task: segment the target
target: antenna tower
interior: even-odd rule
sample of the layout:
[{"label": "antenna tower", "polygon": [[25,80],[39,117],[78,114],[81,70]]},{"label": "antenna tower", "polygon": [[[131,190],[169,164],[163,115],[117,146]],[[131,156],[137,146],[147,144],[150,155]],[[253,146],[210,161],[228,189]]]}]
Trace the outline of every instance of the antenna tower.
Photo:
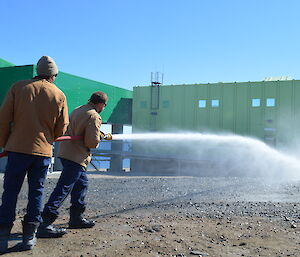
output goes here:
[{"label": "antenna tower", "polygon": [[151,86],[158,86],[163,85],[163,82],[164,74],[160,72],[151,72]]}]

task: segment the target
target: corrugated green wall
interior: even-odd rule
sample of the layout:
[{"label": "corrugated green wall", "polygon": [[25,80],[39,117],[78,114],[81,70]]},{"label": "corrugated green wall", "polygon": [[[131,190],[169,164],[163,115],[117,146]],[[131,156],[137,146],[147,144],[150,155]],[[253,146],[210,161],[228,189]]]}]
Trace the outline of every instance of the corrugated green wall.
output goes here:
[{"label": "corrugated green wall", "polygon": [[33,74],[33,67],[32,65],[29,65],[25,66],[20,66],[8,67],[0,68],[0,102],[1,104],[8,90],[11,86],[14,83],[20,80],[24,80],[30,78],[32,78]]},{"label": "corrugated green wall", "polygon": [[[96,81],[83,78],[66,73],[60,72],[57,77],[55,83],[65,94],[67,98],[68,102],[68,106],[71,111],[78,106],[87,103],[88,100],[93,92],[98,91],[102,91],[106,93],[109,97],[109,101],[107,106],[101,114],[101,116],[104,122],[126,124],[131,124],[131,111],[132,107],[126,104],[124,99],[132,99],[132,91],[124,89]],[[116,108],[118,108],[118,115],[114,114],[112,117],[112,114],[116,112]],[[119,108],[121,104],[122,108]]]},{"label": "corrugated green wall", "polygon": [[[109,98],[109,102],[105,109],[101,114],[104,123],[108,123],[131,124],[131,112],[132,108],[131,103],[132,95],[132,91],[124,89],[103,83],[87,79],[62,72],[59,73],[55,83],[66,95],[68,103],[69,112],[78,106],[87,103],[88,100],[91,94],[96,91],[102,91],[108,94]],[[35,69],[35,65],[29,65],[25,66],[20,66],[0,68],[0,103],[1,103],[11,85],[17,81],[25,79],[30,79],[36,75]]]},{"label": "corrugated green wall", "polygon": [[9,62],[5,60],[0,58],[0,68],[5,67],[16,66],[14,64]]},{"label": "corrugated green wall", "polygon": [[[289,81],[273,81],[228,83],[162,86],[154,88],[150,86],[146,87],[135,87],[133,94],[133,131],[161,131],[184,130],[202,132],[230,132],[238,134],[254,136],[272,144],[285,144],[293,139],[300,131],[300,80],[291,80]],[[154,101],[158,101],[158,108],[150,108]],[[201,108],[199,106],[199,101],[205,102],[206,106]],[[211,106],[216,103],[220,104],[217,106]],[[259,102],[259,106],[252,106]]]}]

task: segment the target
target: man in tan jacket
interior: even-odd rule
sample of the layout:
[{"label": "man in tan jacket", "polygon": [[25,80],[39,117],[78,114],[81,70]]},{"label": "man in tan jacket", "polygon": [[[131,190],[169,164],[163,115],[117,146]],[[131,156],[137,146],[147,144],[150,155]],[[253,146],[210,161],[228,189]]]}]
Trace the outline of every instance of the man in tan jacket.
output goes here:
[{"label": "man in tan jacket", "polygon": [[99,114],[106,106],[109,97],[104,93],[99,91],[92,94],[88,103],[77,108],[70,114],[70,124],[66,133],[71,136],[83,136],[82,140],[65,141],[60,143],[59,156],[63,166],[63,170],[58,181],[56,186],[44,208],[42,215],[43,221],[38,230],[37,236],[43,238],[60,237],[67,232],[53,226],[52,224],[58,216],[58,210],[61,205],[70,192],[71,196],[71,202],[69,228],[89,228],[95,225],[94,221],[87,220],[82,216],[86,207],[85,198],[88,187],[88,179],[86,173],[86,168],[91,159],[90,148],[96,148],[101,140],[101,134],[100,127],[102,122]]},{"label": "man in tan jacket", "polygon": [[39,59],[36,67],[38,76],[30,80],[20,81],[16,83],[10,88],[2,105],[0,111],[0,147],[4,148],[8,153],[8,158],[3,185],[2,203],[0,207],[0,252],[5,252],[7,249],[8,241],[11,229],[15,220],[15,214],[17,199],[25,177],[27,175],[29,189],[28,194],[28,202],[26,214],[22,222],[23,228],[23,239],[22,246],[23,250],[28,250],[33,248],[36,243],[36,230],[42,220],[41,218],[42,202],[44,187],[44,181],[50,164],[52,153],[52,144],[55,139],[65,133],[68,123],[68,114],[66,98],[62,91],[55,86],[54,81],[58,73],[57,67],[53,59],[48,56],[44,56]]}]

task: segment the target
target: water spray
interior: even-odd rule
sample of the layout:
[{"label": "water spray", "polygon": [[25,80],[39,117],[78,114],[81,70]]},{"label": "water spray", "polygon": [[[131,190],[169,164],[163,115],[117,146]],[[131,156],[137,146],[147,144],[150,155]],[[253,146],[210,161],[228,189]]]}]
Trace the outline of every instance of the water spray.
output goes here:
[{"label": "water spray", "polygon": [[[199,161],[199,165],[194,165],[195,174],[200,174],[205,169],[210,169],[205,166],[201,166],[201,163],[212,164],[212,172],[218,176],[242,175],[255,177],[259,176],[263,176],[275,179],[279,178],[296,179],[300,179],[300,159],[291,152],[287,152],[271,147],[264,142],[254,138],[244,136],[229,134],[225,135],[187,132],[175,133],[160,133],[157,132],[153,133],[114,134],[112,134],[113,140],[122,140],[136,142],[135,145],[136,154],[143,158],[160,159],[169,157],[173,160],[181,161]],[[190,168],[184,164],[180,165],[180,170],[185,169],[188,173]],[[153,165],[158,170],[159,166]],[[166,167],[162,165],[162,170]]]},{"label": "water spray", "polygon": [[[218,175],[228,175],[231,169],[243,174],[255,176],[262,175],[273,177],[293,177],[300,180],[300,162],[298,158],[289,153],[283,152],[277,149],[271,147],[258,139],[242,136],[229,134],[227,135],[219,135],[187,132],[177,133],[144,133],[122,134],[115,134],[105,133],[100,131],[100,140],[106,140],[135,141],[139,156],[162,159],[165,153],[174,160],[179,160],[204,161],[214,163]],[[61,136],[54,141],[77,140],[82,140],[83,136]],[[1,152],[0,157],[6,156],[7,152]],[[195,167],[201,172],[201,166]]]}]

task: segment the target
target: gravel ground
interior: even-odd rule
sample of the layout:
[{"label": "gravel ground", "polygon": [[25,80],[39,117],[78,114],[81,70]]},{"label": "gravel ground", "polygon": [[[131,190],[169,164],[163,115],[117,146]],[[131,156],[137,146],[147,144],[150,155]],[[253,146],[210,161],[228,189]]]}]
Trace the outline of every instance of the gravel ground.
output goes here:
[{"label": "gravel ground", "polygon": [[[37,245],[33,251],[25,252],[9,252],[7,256],[126,256],[268,256],[300,256],[300,209],[300,181],[279,182],[256,178],[171,177],[145,176],[109,176],[101,174],[89,173],[90,186],[87,198],[88,205],[87,216],[96,220],[96,225],[93,229],[81,230],[71,230],[63,239],[39,239]],[[20,239],[21,228],[19,223],[26,207],[26,200],[27,188],[25,183],[20,194],[17,209],[17,219],[10,242],[10,246],[14,246]],[[61,208],[61,215],[56,223],[66,228],[68,219],[69,197]],[[47,200],[57,180],[58,174],[53,173],[48,176],[45,188]],[[1,175],[1,192],[3,179]]]}]

